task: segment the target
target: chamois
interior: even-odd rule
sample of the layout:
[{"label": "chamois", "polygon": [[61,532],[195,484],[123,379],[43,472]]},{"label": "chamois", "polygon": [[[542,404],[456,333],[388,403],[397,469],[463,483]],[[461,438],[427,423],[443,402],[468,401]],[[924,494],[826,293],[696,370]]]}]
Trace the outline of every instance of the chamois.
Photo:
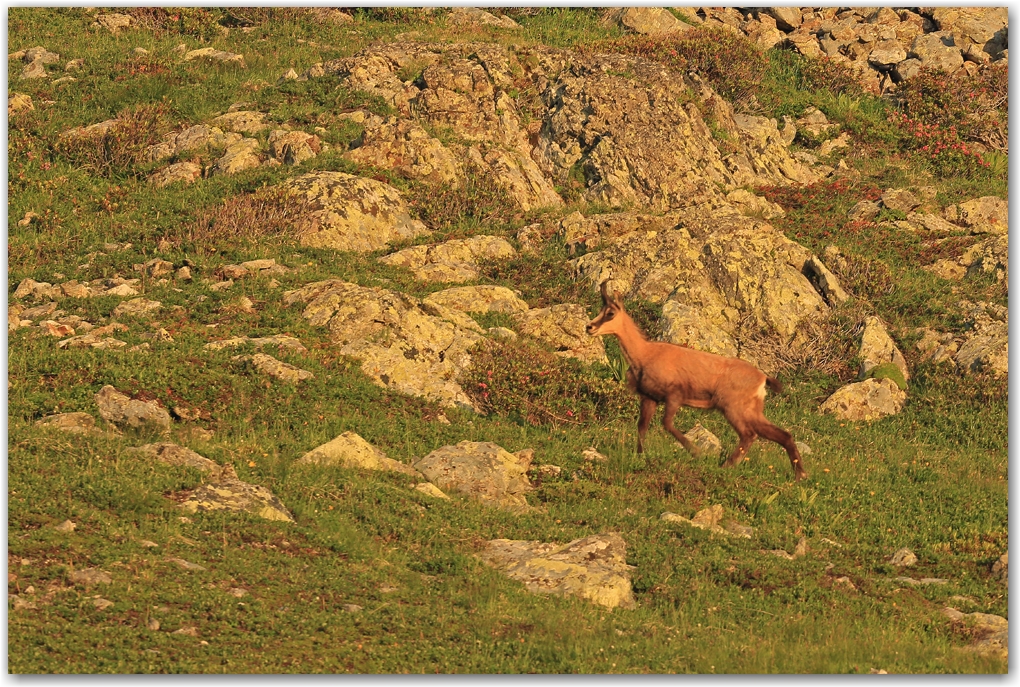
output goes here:
[{"label": "chamois", "polygon": [[616,335],[628,366],[626,384],[641,398],[637,451],[643,453],[643,441],[658,404],[665,404],[663,427],[679,441],[696,458],[701,452],[673,424],[674,415],[681,406],[720,410],[739,436],[739,444],[724,463],[724,467],[735,466],[743,460],[749,447],[759,435],[780,445],[787,451],[797,480],[807,477],[798,449],[790,433],[771,423],[763,414],[766,384],[778,394],[783,388],[778,380],[767,376],[752,365],[738,358],[721,356],[669,343],[648,341],[625,310],[618,294],[609,295],[605,281],[600,285],[604,308],[586,327],[591,336]]}]

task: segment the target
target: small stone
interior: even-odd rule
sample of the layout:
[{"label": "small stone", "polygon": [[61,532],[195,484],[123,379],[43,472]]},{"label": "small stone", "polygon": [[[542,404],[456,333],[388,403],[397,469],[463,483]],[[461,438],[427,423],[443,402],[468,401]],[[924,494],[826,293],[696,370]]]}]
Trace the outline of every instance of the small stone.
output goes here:
[{"label": "small stone", "polygon": [[223,281],[211,283],[209,286],[209,290],[217,292],[230,288],[234,283],[233,279],[228,279]]},{"label": "small stone", "polygon": [[151,631],[158,631],[161,626],[159,621],[154,618],[150,618],[145,626]]},{"label": "small stone", "polygon": [[341,609],[349,613],[355,613],[359,612],[364,609],[362,606],[355,604],[341,604]]},{"label": "small stone", "polygon": [[197,637],[199,633],[197,627],[191,626],[187,626],[179,629],[173,632],[172,634],[177,635],[184,635],[193,637]]},{"label": "small stone", "polygon": [[237,598],[242,598],[248,594],[247,590],[241,588],[235,587],[228,590],[229,594]]},{"label": "small stone", "polygon": [[75,523],[69,520],[66,520],[58,525],[54,526],[55,531],[63,533],[68,534],[74,531],[76,527]]},{"label": "small stone", "polygon": [[91,600],[97,610],[101,611],[114,605],[113,602],[103,598],[99,598]]},{"label": "small stone", "polygon": [[898,567],[908,567],[916,564],[918,559],[914,553],[907,548],[902,548],[895,553],[894,553],[890,560],[891,564]]},{"label": "small stone", "polygon": [[159,546],[156,542],[149,540],[141,539],[138,543],[142,546],[148,548],[155,548]]},{"label": "small stone", "polygon": [[123,302],[114,309],[112,315],[117,318],[125,315],[138,317],[150,314],[163,308],[162,303],[158,301],[154,301],[143,298],[136,298]]},{"label": "small stone", "polygon": [[601,463],[606,463],[609,458],[602,454],[596,449],[594,447],[590,447],[582,452],[582,458],[586,461]]},{"label": "small stone", "polygon": [[194,571],[205,571],[208,569],[201,565],[187,561],[183,559],[174,557],[168,557],[164,559],[166,562],[173,563],[185,570]]},{"label": "small stone", "polygon": [[86,569],[72,571],[69,576],[70,581],[75,584],[82,584],[88,586],[94,584],[109,584],[113,581],[111,576],[107,573],[97,568],[88,568]]},{"label": "small stone", "polygon": [[838,586],[851,591],[856,591],[856,587],[849,577],[845,576],[841,576],[834,580],[834,586]]},{"label": "small stone", "polygon": [[413,485],[414,489],[426,495],[436,498],[449,499],[447,495],[437,487],[429,482],[424,482]]},{"label": "small stone", "polygon": [[176,279],[179,281],[192,281],[192,276],[191,269],[187,266],[183,266],[177,270],[176,275]]},{"label": "small stone", "polygon": [[721,454],[722,450],[722,445],[720,440],[711,431],[704,427],[698,421],[692,429],[685,433],[686,438],[692,442],[698,450],[707,456],[716,456]]}]

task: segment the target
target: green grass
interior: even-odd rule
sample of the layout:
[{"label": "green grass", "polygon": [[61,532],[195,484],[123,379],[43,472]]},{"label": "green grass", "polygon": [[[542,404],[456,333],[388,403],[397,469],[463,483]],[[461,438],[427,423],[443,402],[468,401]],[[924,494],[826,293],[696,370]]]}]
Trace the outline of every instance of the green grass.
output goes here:
[{"label": "green grass", "polygon": [[[192,283],[145,283],[145,297],[163,302],[164,310],[114,335],[132,346],[160,326],[175,338],[143,352],[61,350],[36,328],[20,328],[8,338],[8,591],[36,601],[37,609],[9,609],[9,670],[14,673],[176,672],[559,673],[947,672],[1004,673],[1007,663],[964,651],[968,636],[952,629],[939,610],[956,594],[973,599],[963,610],[1008,615],[1008,590],[989,573],[1008,540],[1008,395],[1004,379],[957,376],[918,359],[906,331],[918,325],[960,330],[959,297],[1008,303],[1005,291],[986,278],[947,284],[919,267],[970,244],[963,235],[943,244],[876,226],[847,227],[846,212],[860,197],[898,185],[934,185],[937,206],[1006,190],[1006,178],[932,178],[890,150],[878,101],[790,87],[796,59],[777,58],[757,97],[777,116],[815,105],[848,129],[875,159],[846,158],[862,178],[855,184],[768,191],[788,212],[774,224],[813,252],[832,242],[861,265],[860,287],[871,308],[891,324],[911,367],[908,405],[901,414],[865,425],[818,414],[818,404],[845,380],[804,368],[783,376],[785,392],[766,401],[766,415],[813,449],[804,459],[812,479],[794,484],[786,455],[777,445],[757,442],[741,467],[723,470],[715,457],[693,458],[654,423],[642,455],[635,454],[637,402],[583,424],[444,410],[451,424],[438,423],[439,405],[380,389],[282,297],[283,292],[320,279],[338,278],[422,297],[440,288],[366,256],[302,247],[283,229],[193,239],[193,224],[225,203],[314,168],[375,175],[339,155],[360,132],[334,115],[353,106],[388,114],[380,102],[324,79],[274,85],[283,71],[351,54],[373,41],[416,30],[420,40],[485,40],[520,46],[574,47],[620,36],[588,10],[552,9],[519,18],[520,32],[452,27],[443,15],[371,10],[346,27],[314,22],[295,10],[249,12],[253,30],[220,36],[214,24],[226,10],[194,11],[160,31],[130,30],[112,37],[81,8],[10,8],[10,51],[41,45],[86,62],[77,83],[18,82],[19,64],[9,65],[12,89],[32,95],[38,110],[11,119],[9,147],[8,289],[27,277],[54,283],[138,274],[132,267],[154,257],[195,264]],[[145,184],[145,165],[97,176],[81,170],[53,144],[60,131],[104,120],[136,104],[167,98],[166,130],[203,122],[243,101],[296,128],[326,127],[333,150],[295,168],[264,168],[158,191]],[[291,525],[235,514],[197,514],[185,520],[171,497],[202,482],[199,472],[141,459],[127,449],[161,438],[147,433],[68,435],[33,424],[53,412],[97,413],[93,395],[104,385],[200,411],[201,420],[175,424],[169,437],[274,492],[295,516]],[[405,463],[458,440],[493,441],[511,451],[534,448],[536,462],[564,468],[529,495],[530,513],[513,515],[458,499],[439,502],[411,489],[408,476],[293,464],[306,452],[349,429]],[[562,542],[610,530],[627,540],[637,609],[609,611],[578,599],[535,595],[473,557],[486,540],[499,537]],[[482,179],[461,193],[434,194],[415,182],[393,178],[412,206],[438,220],[431,240],[491,233],[510,237],[519,226],[554,214],[513,215]],[[595,314],[599,297],[570,278],[564,246],[553,239],[536,255],[484,266],[479,281],[518,288],[533,308],[574,301]],[[270,353],[316,375],[298,386],[268,381],[231,357],[254,349],[205,351],[210,340],[280,333],[298,336],[308,353]],[[665,510],[687,516],[714,503],[756,532],[752,540],[726,538],[658,519]],[[225,264],[272,256],[292,272],[240,279],[227,291],[213,293],[201,281]],[[179,43],[243,52],[247,69],[181,63],[171,50]],[[120,299],[59,300],[60,309],[104,325]],[[731,450],[737,437],[720,415],[683,409],[676,424],[686,430],[699,420]],[[569,364],[558,368],[563,379],[615,384],[610,367]],[[112,574],[113,584],[87,588],[69,584],[69,571],[95,565]],[[647,302],[627,303],[646,331],[655,334],[661,310]],[[919,564],[903,574],[885,561],[903,545],[917,553]],[[947,586],[909,588],[892,581],[899,574],[948,578]],[[766,551],[793,548],[803,535],[809,554],[790,562]],[[229,305],[243,294],[255,303],[256,313],[232,313]],[[580,454],[592,445],[609,458],[605,464],[587,464]],[[514,326],[508,315],[478,315],[483,326]],[[871,275],[887,276],[894,288],[865,290]],[[182,570],[166,557],[200,563],[205,571]],[[78,524],[70,535],[52,529],[67,518]],[[115,604],[99,612],[91,602],[97,593]],[[24,228],[16,223],[30,210],[43,216]],[[106,251],[105,242],[132,243],[125,251]],[[139,45],[151,51],[141,62],[131,51]],[[196,626],[198,637],[171,632]],[[834,583],[846,575],[856,592]]]}]

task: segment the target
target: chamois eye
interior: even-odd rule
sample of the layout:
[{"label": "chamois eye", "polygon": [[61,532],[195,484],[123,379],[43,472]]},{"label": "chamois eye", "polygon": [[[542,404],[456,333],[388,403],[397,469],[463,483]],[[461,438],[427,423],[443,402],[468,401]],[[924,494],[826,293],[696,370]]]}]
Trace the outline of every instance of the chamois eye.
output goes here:
[{"label": "chamois eye", "polygon": [[608,321],[609,320],[613,319],[613,318],[615,314],[613,311],[608,311],[604,317],[604,320]]}]

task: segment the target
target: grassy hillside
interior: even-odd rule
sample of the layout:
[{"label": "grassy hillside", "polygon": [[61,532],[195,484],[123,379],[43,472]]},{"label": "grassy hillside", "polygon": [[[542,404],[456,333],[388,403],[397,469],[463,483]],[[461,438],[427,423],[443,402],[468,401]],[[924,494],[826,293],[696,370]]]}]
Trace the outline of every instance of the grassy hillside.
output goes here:
[{"label": "grassy hillside", "polygon": [[[551,9],[518,18],[520,31],[452,24],[440,13],[376,9],[356,12],[352,23],[333,24],[296,9],[153,10],[117,34],[93,25],[96,15],[81,8],[10,8],[9,50],[43,46],[61,56],[48,79],[18,80],[24,62],[9,61],[9,88],[31,96],[36,109],[9,117],[8,300],[25,277],[48,283],[143,276],[132,267],[156,257],[193,268],[193,281],[142,279],[143,295],[164,305],[157,317],[111,317],[121,298],[58,299],[59,308],[99,326],[117,319],[128,328],[112,335],[143,350],[62,349],[38,326],[18,328],[8,336],[8,591],[27,603],[9,609],[9,670],[14,673],[177,672],[543,673],[778,672],[1001,673],[1007,661],[965,650],[971,637],[941,614],[943,606],[1008,616],[1008,589],[990,571],[1008,544],[1007,379],[922,361],[913,328],[965,329],[959,299],[1009,304],[1004,284],[984,275],[952,283],[920,268],[941,255],[955,258],[978,239],[963,232],[940,244],[880,226],[847,222],[852,204],[894,186],[933,186],[938,207],[985,195],[1008,196],[1006,168],[962,168],[920,157],[892,115],[896,105],[852,89],[840,93],[804,59],[774,48],[754,79],[755,112],[780,118],[816,106],[853,135],[850,149],[838,155],[858,175],[847,182],[755,189],[787,210],[773,225],[814,252],[834,243],[856,266],[855,304],[890,323],[911,368],[909,399],[902,413],[867,424],[819,414],[818,404],[857,373],[851,326],[843,339],[817,343],[849,354],[835,366],[788,363],[780,374],[787,391],[766,401],[766,415],[812,449],[804,460],[811,479],[795,484],[782,448],[759,441],[739,468],[721,469],[716,458],[693,458],[654,423],[643,456],[635,453],[637,402],[618,389],[612,366],[564,362],[533,341],[491,361],[493,373],[540,367],[549,381],[509,391],[505,408],[530,400],[556,412],[477,415],[378,387],[282,294],[314,281],[336,278],[422,297],[441,288],[374,259],[383,253],[345,253],[301,246],[267,188],[306,170],[334,170],[386,179],[436,231],[417,243],[487,233],[514,239],[521,226],[595,209],[575,199],[556,211],[509,212],[485,181],[439,198],[419,183],[341,157],[362,130],[337,115],[359,106],[386,117],[388,105],[325,80],[276,82],[284,71],[351,55],[375,41],[478,41],[652,54],[588,11]],[[537,463],[562,466],[561,476],[538,479],[528,514],[510,514],[459,498],[441,502],[409,488],[414,479],[400,474],[293,465],[309,450],[350,429],[403,463],[462,440],[492,441],[512,452],[533,447]],[[196,410],[197,420],[173,423],[169,439],[236,470],[240,479],[269,488],[295,515],[293,525],[230,512],[184,515],[176,503],[203,480],[199,471],[141,459],[128,448],[163,439],[145,432],[66,434],[34,424],[51,413],[97,412],[93,395],[107,383],[138,398]],[[140,152],[169,131],[208,121],[237,101],[310,133],[316,126],[330,149],[298,166],[264,167],[157,190],[145,181],[155,168]],[[534,594],[473,557],[487,539],[502,538],[564,542],[610,530],[626,539],[637,609],[610,611],[579,599]],[[577,301],[596,314],[598,293],[571,280],[562,238],[554,236],[538,256],[487,266],[480,281],[514,287],[532,306]],[[231,357],[254,349],[206,351],[209,340],[283,333],[298,337],[309,352],[273,354],[316,375],[297,385],[270,380]],[[80,149],[61,140],[60,132],[130,114],[136,124],[112,150]],[[730,538],[659,519],[666,510],[688,517],[714,503],[755,532],[752,539]],[[202,282],[225,265],[272,257],[290,271],[241,279],[221,292]],[[698,420],[731,449],[737,437],[720,415],[682,409],[676,424],[686,431]],[[181,61],[181,44],[244,54],[245,66]],[[70,573],[95,566],[111,574],[109,585],[73,584]],[[652,333],[659,313],[649,303],[627,303]],[[904,571],[887,562],[903,546],[917,554],[918,564]],[[81,58],[75,81],[52,86],[67,61]],[[946,584],[915,587],[895,580],[900,576],[945,578]],[[769,550],[792,551],[804,536],[808,554],[788,561]],[[581,452],[593,445],[609,460],[586,463]],[[579,390],[609,388],[601,407]],[[800,137],[793,147],[816,152],[822,141]],[[498,314],[479,323],[507,327]],[[174,341],[149,338],[162,327]],[[74,532],[53,529],[69,518]],[[185,569],[174,558],[203,566]]]}]

